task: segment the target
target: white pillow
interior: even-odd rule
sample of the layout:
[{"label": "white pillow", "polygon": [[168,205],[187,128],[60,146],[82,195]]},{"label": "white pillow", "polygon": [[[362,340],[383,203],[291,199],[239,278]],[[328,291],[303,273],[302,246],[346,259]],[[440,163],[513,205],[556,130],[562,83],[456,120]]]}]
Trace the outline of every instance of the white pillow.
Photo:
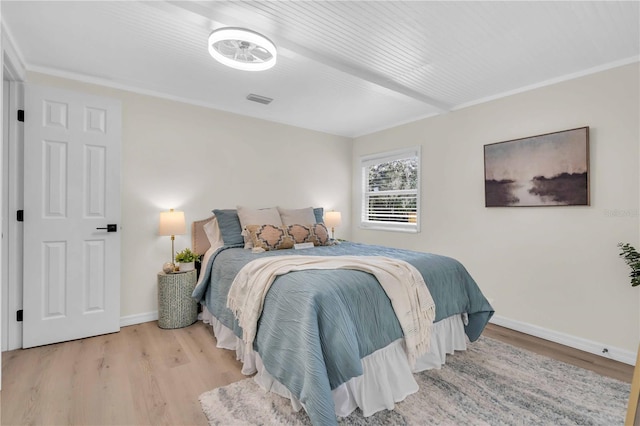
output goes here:
[{"label": "white pillow", "polygon": [[218,247],[224,245],[218,224],[217,218],[213,216],[213,219],[208,222],[204,225],[203,224],[203,229],[209,241],[211,247]]},{"label": "white pillow", "polygon": [[298,209],[284,209],[277,206],[283,225],[294,225],[298,224],[303,225],[312,225],[316,223],[316,218],[314,212],[313,207]]},{"label": "white pillow", "polygon": [[283,225],[280,215],[276,207],[260,209],[254,209],[241,206],[237,206],[237,212],[242,230],[242,234],[244,238],[245,245],[244,248],[249,249],[253,247],[253,244],[249,234],[245,228],[248,225],[275,225],[279,227]]},{"label": "white pillow", "polygon": [[211,257],[215,252],[218,248],[223,246],[222,239],[219,246],[212,246],[207,250],[203,256],[201,263],[201,268],[196,285],[196,287],[200,285],[202,282],[205,275],[205,269],[208,265],[209,261]]}]

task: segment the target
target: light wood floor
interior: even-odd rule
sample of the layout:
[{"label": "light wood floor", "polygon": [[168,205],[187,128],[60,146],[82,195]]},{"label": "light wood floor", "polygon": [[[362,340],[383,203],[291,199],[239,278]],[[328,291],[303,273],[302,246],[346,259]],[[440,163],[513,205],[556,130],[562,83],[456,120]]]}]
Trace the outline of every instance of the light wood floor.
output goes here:
[{"label": "light wood floor", "polygon": [[[158,329],[156,321],[122,328],[119,333],[24,350],[9,351],[2,354],[1,425],[207,425],[206,419],[201,410],[198,397],[203,392],[244,378],[240,371],[241,366],[231,351],[216,348],[211,328],[200,322],[186,328],[173,330]],[[565,347],[490,324],[484,332],[488,336],[631,383],[633,367]]]}]

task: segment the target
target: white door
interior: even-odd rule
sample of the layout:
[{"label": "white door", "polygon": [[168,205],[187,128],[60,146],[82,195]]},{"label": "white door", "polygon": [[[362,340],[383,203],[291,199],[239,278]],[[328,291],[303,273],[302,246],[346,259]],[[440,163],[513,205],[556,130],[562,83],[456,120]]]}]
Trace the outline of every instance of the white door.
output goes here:
[{"label": "white door", "polygon": [[24,248],[23,301],[23,344],[24,348],[119,331],[120,307],[120,182],[121,106],[119,101],[90,95],[45,87],[25,85],[24,159]]}]

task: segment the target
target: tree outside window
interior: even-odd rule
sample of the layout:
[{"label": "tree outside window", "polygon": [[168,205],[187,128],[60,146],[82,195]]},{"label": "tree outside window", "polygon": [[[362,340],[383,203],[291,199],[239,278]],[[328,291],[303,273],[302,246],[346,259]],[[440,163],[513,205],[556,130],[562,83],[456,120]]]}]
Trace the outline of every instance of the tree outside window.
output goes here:
[{"label": "tree outside window", "polygon": [[364,157],[361,160],[363,176],[363,194],[362,217],[361,226],[369,228],[418,232],[419,210],[419,183],[420,161],[419,148],[414,148],[409,150],[399,151]]}]

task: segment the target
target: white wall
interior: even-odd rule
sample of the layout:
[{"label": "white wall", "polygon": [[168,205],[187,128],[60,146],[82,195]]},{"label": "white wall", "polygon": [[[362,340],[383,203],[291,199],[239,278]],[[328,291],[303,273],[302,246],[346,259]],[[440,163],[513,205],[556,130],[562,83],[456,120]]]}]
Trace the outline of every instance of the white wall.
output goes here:
[{"label": "white wall", "polygon": [[[635,352],[640,334],[638,289],[630,286],[627,267],[618,256],[617,242],[630,242],[637,247],[639,240],[639,157],[640,125],[639,68],[637,63],[449,113],[358,138],[354,142],[353,158],[352,239],[359,241],[427,251],[452,256],[462,261],[488,297],[492,299],[497,315],[514,321]],[[590,126],[591,207],[484,208],[484,182],[483,145],[583,126]],[[358,228],[361,188],[358,156],[418,144],[422,145],[422,233],[412,234],[371,231]]]},{"label": "white wall", "polygon": [[[185,211],[189,230],[192,221],[207,218],[213,208],[235,208],[237,204],[253,207],[269,207],[277,205],[288,208],[314,207],[341,210],[348,218],[350,214],[350,169],[351,143],[349,139],[172,101],[30,72],[26,81],[121,99],[123,108],[122,176],[122,259],[121,312],[123,317],[142,315],[157,311],[156,276],[165,262],[170,260],[170,238],[157,236],[159,212],[171,208]],[[176,251],[191,246],[190,235],[176,236]],[[350,230],[348,222],[337,233],[348,238]]]}]

